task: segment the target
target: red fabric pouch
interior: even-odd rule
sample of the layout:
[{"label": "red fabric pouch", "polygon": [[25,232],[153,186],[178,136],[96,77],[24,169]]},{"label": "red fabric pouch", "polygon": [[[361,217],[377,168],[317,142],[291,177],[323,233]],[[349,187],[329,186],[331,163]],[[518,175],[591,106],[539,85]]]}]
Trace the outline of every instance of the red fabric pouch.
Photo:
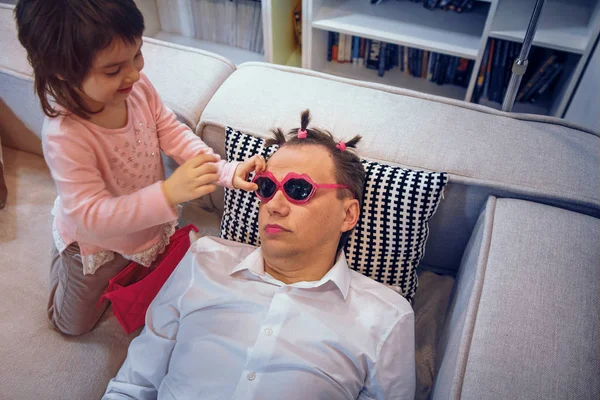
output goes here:
[{"label": "red fabric pouch", "polygon": [[98,305],[107,299],[111,301],[115,316],[128,334],[144,325],[146,311],[150,304],[190,247],[189,230],[199,231],[193,224],[185,227],[177,230],[170,239],[170,243],[164,251],[153,264],[152,269],[133,262],[126,267],[118,274],[110,280],[107,288],[101,298]]}]

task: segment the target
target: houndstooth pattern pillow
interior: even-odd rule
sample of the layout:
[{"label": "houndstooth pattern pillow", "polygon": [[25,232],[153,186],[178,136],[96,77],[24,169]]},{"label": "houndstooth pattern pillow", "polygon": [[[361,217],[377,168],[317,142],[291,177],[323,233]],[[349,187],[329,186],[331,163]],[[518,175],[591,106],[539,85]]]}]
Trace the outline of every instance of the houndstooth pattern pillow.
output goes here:
[{"label": "houndstooth pattern pillow", "polygon": [[[360,218],[344,250],[350,267],[357,271],[382,283],[393,286],[411,303],[418,285],[416,270],[423,256],[429,232],[428,223],[435,213],[448,178],[446,173],[417,171],[363,160],[366,178]],[[258,209],[259,201],[253,193],[243,191],[226,189],[225,194],[224,214],[221,225],[221,237],[227,239],[258,246],[260,242],[258,231]],[[232,129],[228,127],[226,131],[226,155],[228,161],[242,161],[256,154],[260,154],[267,159],[277,150],[276,145],[265,149],[263,140]]]}]

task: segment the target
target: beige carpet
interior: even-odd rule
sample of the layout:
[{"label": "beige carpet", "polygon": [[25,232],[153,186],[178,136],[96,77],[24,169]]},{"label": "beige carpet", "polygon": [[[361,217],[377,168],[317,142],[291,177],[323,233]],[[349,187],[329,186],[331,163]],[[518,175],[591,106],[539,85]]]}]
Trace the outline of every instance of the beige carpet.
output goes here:
[{"label": "beige carpet", "polygon": [[128,336],[124,334],[110,310],[103,318],[96,329],[91,333],[75,339],[67,338],[52,330],[47,322],[45,313],[48,293],[48,276],[51,245],[51,217],[50,212],[56,193],[48,170],[43,159],[38,156],[4,147],[5,177],[9,192],[6,208],[0,212],[0,400],[100,399],[109,379],[115,375],[125,357],[128,344],[135,334]]}]

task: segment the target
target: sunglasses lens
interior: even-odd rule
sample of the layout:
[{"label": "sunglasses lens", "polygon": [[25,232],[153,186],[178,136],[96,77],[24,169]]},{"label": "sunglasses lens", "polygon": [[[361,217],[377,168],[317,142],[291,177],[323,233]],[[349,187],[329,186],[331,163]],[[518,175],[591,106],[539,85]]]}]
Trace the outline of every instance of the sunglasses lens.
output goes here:
[{"label": "sunglasses lens", "polygon": [[300,201],[307,199],[314,187],[307,181],[303,179],[290,179],[285,183],[284,188],[285,191],[289,197],[295,200]]},{"label": "sunglasses lens", "polygon": [[267,198],[271,197],[274,193],[276,189],[276,185],[270,178],[262,177],[256,180],[255,182],[258,186],[257,193],[261,198]]}]

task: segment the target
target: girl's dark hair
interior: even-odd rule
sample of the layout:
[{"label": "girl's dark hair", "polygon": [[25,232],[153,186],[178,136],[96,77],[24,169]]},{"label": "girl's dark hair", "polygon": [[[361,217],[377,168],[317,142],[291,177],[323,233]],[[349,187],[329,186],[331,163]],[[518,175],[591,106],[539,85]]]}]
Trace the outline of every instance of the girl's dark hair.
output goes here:
[{"label": "girl's dark hair", "polygon": [[106,49],[115,37],[132,44],[143,35],[144,27],[143,17],[133,0],[20,0],[16,6],[15,11],[19,40],[27,52],[29,62],[34,70],[34,88],[40,100],[43,111],[48,117],[55,117],[62,114],[51,106],[51,97],[58,104],[74,114],[86,119],[95,112],[87,108],[83,100],[74,89],[80,87],[84,79],[92,67],[96,52]]},{"label": "girl's dark hair", "polygon": [[[301,127],[290,130],[286,136],[280,128],[272,129],[274,137],[266,141],[265,146],[293,146],[316,145],[321,146],[327,150],[333,159],[337,184],[347,185],[351,193],[358,201],[362,208],[363,196],[363,191],[365,180],[365,172],[361,160],[351,149],[355,149],[357,144],[361,139],[361,135],[357,135],[345,143],[346,150],[342,151],[337,147],[338,143],[330,132],[316,128],[308,128],[311,117],[308,109],[301,112]],[[337,251],[339,252],[345,245],[352,231],[342,233]],[[338,190],[338,197],[343,198],[348,194],[345,190]],[[299,129],[306,132],[306,138],[298,138],[298,133]]]}]

